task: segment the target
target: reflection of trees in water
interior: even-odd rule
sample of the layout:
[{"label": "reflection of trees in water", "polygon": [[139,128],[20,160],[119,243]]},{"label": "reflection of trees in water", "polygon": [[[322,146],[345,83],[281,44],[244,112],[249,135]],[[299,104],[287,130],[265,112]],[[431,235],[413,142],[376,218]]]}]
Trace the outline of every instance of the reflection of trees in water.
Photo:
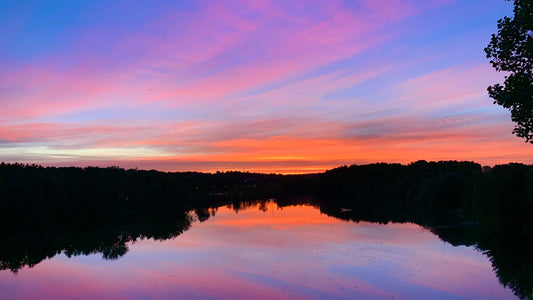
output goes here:
[{"label": "reflection of trees in water", "polygon": [[[474,247],[485,254],[490,260],[498,278],[503,285],[513,290],[518,297],[525,299],[533,299],[533,207],[517,207],[505,211],[493,209],[482,209],[467,215],[454,212],[395,205],[378,207],[365,205],[349,206],[346,200],[339,203],[329,200],[320,200],[320,210],[330,216],[349,221],[358,222],[362,221],[386,224],[390,222],[399,223],[409,222],[417,224],[429,230],[435,234],[442,240],[456,246],[462,245]],[[352,208],[350,212],[340,209],[347,206]]]},{"label": "reflection of trees in water", "polygon": [[[405,206],[350,206],[347,201],[298,197],[273,200],[279,207],[294,205],[309,205],[319,208],[322,213],[345,221],[356,222],[364,221],[383,224],[408,222],[415,223],[431,231],[444,241],[448,242],[455,246],[461,245],[474,246],[488,256],[500,281],[515,292],[521,298],[531,297],[533,282],[533,239],[531,239],[532,222],[523,211],[510,211],[517,222],[506,221],[512,218],[503,216],[501,211],[487,210],[477,212],[475,221],[471,219],[472,215],[466,216],[451,212],[445,212]],[[71,223],[64,228],[57,225],[34,227],[34,233],[28,230],[7,232],[9,239],[3,241],[0,250],[0,269],[9,269],[15,272],[25,266],[33,267],[44,259],[63,253],[69,257],[78,255],[101,254],[104,259],[116,259],[127,253],[129,243],[142,239],[165,240],[175,238],[189,229],[194,221],[204,222],[216,214],[217,207],[200,207],[187,212],[164,213],[146,211],[144,217],[136,216],[135,222],[125,223],[114,221],[104,226],[100,224],[87,224],[82,228],[71,229]],[[237,212],[253,206],[263,211],[268,210],[272,200],[228,202],[223,204]],[[350,211],[340,208],[351,207]]]},{"label": "reflection of trees in water", "polygon": [[[533,298],[533,166],[514,163],[492,167],[482,167],[476,163],[451,161],[445,162],[430,162],[420,161],[406,166],[395,164],[376,164],[360,166],[341,167],[320,174],[316,182],[316,193],[324,197],[320,202],[322,211],[330,215],[346,220],[384,223],[391,222],[414,222],[427,228],[444,240],[454,245],[473,245],[488,256],[502,284],[510,288],[521,298]],[[352,209],[352,212],[340,212],[343,207]],[[438,213],[443,210],[449,213]]]},{"label": "reflection of trees in water", "polygon": [[25,266],[32,267],[43,260],[62,253],[69,257],[81,255],[101,254],[103,259],[114,260],[126,254],[128,250],[128,243],[143,239],[166,240],[176,237],[190,228],[192,219],[189,214],[176,212],[173,216],[168,215],[158,220],[152,217],[140,218],[132,222],[123,222],[115,220],[108,222],[103,219],[95,219],[95,223],[85,223],[83,227],[69,222],[61,224],[61,220],[54,220],[52,224],[33,224],[33,229],[14,227],[9,231],[3,229],[0,251],[0,269],[8,269],[16,272]]},{"label": "reflection of trees in water", "polygon": [[[117,168],[44,168],[36,166],[0,165],[0,269],[8,269],[15,272],[25,266],[32,267],[45,259],[63,253],[68,256],[99,254],[105,259],[116,259],[128,252],[128,243],[147,238],[162,240],[174,238],[189,229],[193,221],[204,222],[216,213],[217,207],[226,206],[236,212],[254,206],[263,211],[269,210],[269,200],[248,200],[276,198],[277,206],[298,205],[312,205],[328,215],[347,221],[365,221],[385,224],[391,222],[411,222],[423,226],[453,245],[475,246],[489,257],[501,282],[523,298],[533,297],[533,167],[514,164],[485,168],[473,163],[448,162],[430,163],[421,161],[407,166],[382,164],[338,168],[319,175],[289,176],[254,174],[235,172],[211,174],[124,170]],[[313,194],[315,198],[300,196]]]}]

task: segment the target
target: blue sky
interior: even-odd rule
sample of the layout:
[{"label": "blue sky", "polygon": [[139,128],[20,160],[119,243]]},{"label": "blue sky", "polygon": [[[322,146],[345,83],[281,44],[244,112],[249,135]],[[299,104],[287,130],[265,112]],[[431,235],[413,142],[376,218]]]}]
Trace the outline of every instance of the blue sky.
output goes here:
[{"label": "blue sky", "polygon": [[490,165],[512,161],[532,163],[533,148],[513,135],[509,112],[493,104],[486,91],[487,86],[502,80],[503,75],[492,70],[483,52],[500,17],[512,14],[512,4],[502,0],[436,0],[426,1],[400,0],[380,1],[359,0],[355,1],[150,1],[3,1],[0,5],[0,106],[0,160],[57,165],[112,165],[178,171],[190,170],[207,171],[238,169],[285,173],[321,171],[342,164],[381,162],[407,163],[418,160],[471,160]]}]

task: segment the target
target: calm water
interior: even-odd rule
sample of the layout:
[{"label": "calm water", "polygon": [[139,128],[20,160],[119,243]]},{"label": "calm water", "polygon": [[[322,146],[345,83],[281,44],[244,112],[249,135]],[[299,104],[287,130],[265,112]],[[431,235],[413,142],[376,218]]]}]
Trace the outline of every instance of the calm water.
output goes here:
[{"label": "calm water", "polygon": [[103,260],[101,254],[80,255],[69,258],[64,254],[55,255],[31,268],[24,267],[15,274],[8,270],[0,271],[0,299],[33,298],[185,298],[227,299],[243,298],[284,299],[305,298],[364,299],[368,298],[425,299],[515,299],[513,292],[500,284],[487,257],[469,246],[454,247],[421,227],[412,223],[382,225],[364,222],[357,223],[343,221],[321,214],[319,210],[310,206],[291,206],[280,208],[273,202],[236,211],[227,207],[218,207],[214,216],[203,222],[195,221],[190,229],[173,239],[161,241],[146,239],[128,243],[129,252],[115,260]]}]

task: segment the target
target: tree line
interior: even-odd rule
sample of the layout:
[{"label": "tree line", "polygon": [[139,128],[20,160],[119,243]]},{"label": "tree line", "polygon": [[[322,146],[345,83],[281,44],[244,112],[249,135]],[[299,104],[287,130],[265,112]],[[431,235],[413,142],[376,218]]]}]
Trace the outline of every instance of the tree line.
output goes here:
[{"label": "tree line", "polygon": [[100,253],[104,259],[115,259],[128,252],[128,243],[142,238],[167,239],[176,237],[191,227],[194,221],[202,222],[213,216],[218,206],[229,205],[236,211],[259,203],[261,208],[271,198],[280,206],[305,204],[317,207],[324,213],[339,219],[356,222],[365,221],[382,223],[395,222],[413,222],[430,230],[451,244],[473,246],[488,255],[501,282],[512,289],[521,298],[533,298],[533,166],[514,163],[487,167],[471,162],[444,161],[438,162],[419,161],[407,165],[382,163],[365,165],[342,166],[319,174],[301,175],[286,175],[237,172],[219,172],[212,174],[192,172],[160,172],[117,168],[76,167],[60,168],[21,164],[0,163],[0,270],[9,269],[15,272],[25,266],[33,266],[45,259],[63,252],[66,256]]}]

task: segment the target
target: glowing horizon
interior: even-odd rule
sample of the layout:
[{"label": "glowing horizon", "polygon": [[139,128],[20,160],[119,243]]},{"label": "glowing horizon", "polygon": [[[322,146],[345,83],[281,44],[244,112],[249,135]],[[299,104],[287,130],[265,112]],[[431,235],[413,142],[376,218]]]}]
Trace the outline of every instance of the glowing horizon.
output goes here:
[{"label": "glowing horizon", "polygon": [[1,3],[0,8],[0,130],[0,161],[42,164],[46,166],[112,166],[169,171],[198,171],[207,172],[234,170],[273,173],[315,173],[343,165],[383,162],[407,164],[414,161],[465,160],[491,165],[512,162],[533,163],[533,146],[512,134],[513,125],[508,111],[492,103],[486,92],[488,86],[502,80],[503,76],[492,69],[483,52],[498,19],[512,13],[512,4],[502,0],[392,0],[384,2],[367,0],[340,1],[223,1],[158,1],[154,3],[139,1],[116,1],[111,4],[101,1]]}]

